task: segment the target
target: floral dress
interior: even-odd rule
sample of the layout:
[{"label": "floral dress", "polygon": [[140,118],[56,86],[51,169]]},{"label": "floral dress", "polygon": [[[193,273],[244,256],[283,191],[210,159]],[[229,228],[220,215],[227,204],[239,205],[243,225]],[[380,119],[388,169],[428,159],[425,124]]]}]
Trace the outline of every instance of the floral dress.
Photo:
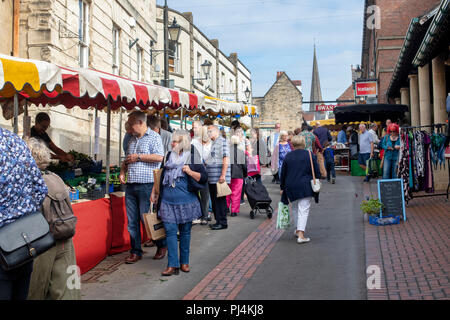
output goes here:
[{"label": "floral dress", "polygon": [[281,170],[283,162],[287,154],[292,151],[292,150],[289,143],[285,144],[279,144],[279,171],[281,175]]}]

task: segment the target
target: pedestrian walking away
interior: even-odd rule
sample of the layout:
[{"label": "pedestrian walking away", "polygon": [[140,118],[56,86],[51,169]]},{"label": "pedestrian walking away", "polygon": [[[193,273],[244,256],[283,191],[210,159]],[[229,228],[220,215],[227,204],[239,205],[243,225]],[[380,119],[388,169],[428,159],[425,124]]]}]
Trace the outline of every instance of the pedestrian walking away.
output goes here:
[{"label": "pedestrian walking away", "polygon": [[328,141],[326,141],[325,144],[325,148],[324,153],[325,163],[327,174],[327,181],[330,182],[330,179],[332,184],[335,184],[336,179],[335,166],[334,150],[333,149],[330,145]]},{"label": "pedestrian walking away", "polygon": [[[283,164],[280,188],[282,191],[282,202],[285,204],[292,203],[292,214],[296,228],[295,233],[298,243],[307,243],[311,239],[304,236],[310,208],[311,199],[315,196],[311,184],[313,178],[312,171],[313,169],[317,180],[320,178],[320,172],[316,157],[309,151],[305,150],[305,140],[303,136],[294,136],[292,142],[295,150],[287,155]],[[310,154],[312,158],[313,168],[311,165]]]},{"label": "pedestrian walking away", "polygon": [[[151,201],[157,204],[157,209],[158,215],[163,222],[166,233],[166,237],[168,252],[168,264],[166,270],[162,272],[162,276],[170,276],[179,273],[179,270],[186,272],[190,272],[189,261],[190,243],[192,222],[202,216],[202,211],[198,191],[206,187],[208,179],[206,169],[202,163],[196,163],[194,159],[200,157],[196,148],[192,146],[189,131],[180,130],[173,133],[171,146],[173,150],[167,154],[161,175],[159,194],[157,194],[154,187],[151,196]],[[177,235],[178,231],[180,241],[178,246]]]},{"label": "pedestrian walking away", "polygon": [[[154,180],[153,170],[159,169],[164,157],[164,151],[161,138],[156,132],[147,127],[147,119],[146,114],[140,111],[135,111],[129,114],[128,121],[134,136],[130,140],[126,156],[126,158],[121,167],[119,179],[122,184],[126,183],[125,202],[127,214],[128,230],[130,237],[131,247],[130,256],[124,261],[129,264],[133,264],[142,258],[142,252],[141,241],[142,237],[140,229],[141,215],[149,212],[150,206],[150,198],[153,186]],[[162,259],[165,255],[167,249],[165,239],[154,241],[158,249],[153,259]],[[127,172],[127,180],[124,179]]]},{"label": "pedestrian walking away", "polygon": [[229,185],[232,192],[230,196],[229,194],[226,199],[227,201],[227,208],[231,207],[229,215],[233,217],[240,213],[240,208],[241,196],[243,188],[244,180],[247,176],[247,166],[246,157],[244,151],[239,146],[240,141],[240,137],[234,134],[231,138],[230,154],[231,166],[231,181]]},{"label": "pedestrian walking away", "polygon": [[[76,219],[73,215],[73,211],[70,202],[70,198],[63,180],[57,175],[45,170],[50,163],[50,152],[44,143],[40,140],[32,138],[26,142],[38,167],[43,173],[43,177],[48,188],[48,193],[42,207],[43,214],[48,220],[49,224],[53,223],[52,219],[57,218],[65,218],[64,226],[71,225],[70,230],[63,231],[70,231],[69,237],[62,237],[62,235],[54,234],[56,245],[52,248],[39,256],[34,260],[33,269],[30,282],[30,287],[28,295],[28,300],[77,300],[81,299],[81,293],[80,288],[68,288],[67,281],[73,274],[68,272],[69,267],[77,265],[72,237],[75,232],[75,225]],[[51,212],[55,208],[64,209],[71,212]],[[61,199],[60,201],[52,200],[54,199]]]}]

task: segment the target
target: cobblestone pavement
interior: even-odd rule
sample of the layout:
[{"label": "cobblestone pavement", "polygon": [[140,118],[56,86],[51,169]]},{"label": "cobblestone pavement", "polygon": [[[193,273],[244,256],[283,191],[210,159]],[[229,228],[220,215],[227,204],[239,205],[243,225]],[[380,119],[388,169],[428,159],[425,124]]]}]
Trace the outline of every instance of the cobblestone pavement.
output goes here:
[{"label": "cobblestone pavement", "polygon": [[430,300],[443,299],[448,300],[450,296],[450,284],[449,280],[450,268],[449,232],[450,222],[450,203],[445,201],[445,197],[431,197],[429,198],[417,198],[410,201],[406,209],[406,221],[396,225],[382,226],[375,226],[365,223],[366,266],[379,266],[381,270],[381,288],[368,290],[368,300]]}]

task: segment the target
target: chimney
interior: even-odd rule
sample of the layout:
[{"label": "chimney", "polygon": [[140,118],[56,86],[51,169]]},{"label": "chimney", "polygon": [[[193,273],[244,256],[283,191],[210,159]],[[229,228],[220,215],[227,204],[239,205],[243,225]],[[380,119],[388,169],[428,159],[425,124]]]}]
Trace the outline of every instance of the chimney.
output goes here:
[{"label": "chimney", "polygon": [[283,71],[278,71],[277,74],[276,80],[278,81],[280,77],[281,77],[283,73],[286,73]]},{"label": "chimney", "polygon": [[181,14],[191,23],[192,25],[193,23],[193,16],[192,12],[185,12]]},{"label": "chimney", "polygon": [[212,39],[211,41],[210,39],[211,44],[217,49],[219,48],[219,40],[217,39]]},{"label": "chimney", "polygon": [[231,53],[229,57],[231,61],[232,61],[234,65],[237,65],[238,61],[238,57],[237,53]]}]

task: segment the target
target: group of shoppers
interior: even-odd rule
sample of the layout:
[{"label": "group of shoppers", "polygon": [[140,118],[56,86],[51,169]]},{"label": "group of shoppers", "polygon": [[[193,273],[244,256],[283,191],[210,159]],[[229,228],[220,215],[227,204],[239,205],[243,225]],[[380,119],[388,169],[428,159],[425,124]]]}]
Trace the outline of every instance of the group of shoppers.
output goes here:
[{"label": "group of shoppers", "polygon": [[[153,259],[162,259],[168,254],[168,265],[161,275],[168,276],[190,271],[189,256],[191,229],[193,224],[207,225],[210,220],[210,209],[214,213],[215,223],[208,226],[213,230],[223,230],[228,228],[227,214],[233,217],[239,215],[245,177],[251,175],[260,180],[260,165],[259,154],[265,154],[264,146],[259,139],[259,131],[252,131],[252,139],[247,139],[239,123],[234,123],[231,130],[231,140],[226,139],[221,130],[209,120],[193,122],[191,132],[180,130],[170,133],[160,125],[165,121],[154,116],[147,117],[145,113],[135,110],[129,116],[125,127],[127,131],[124,140],[125,160],[121,166],[120,181],[126,185],[125,199],[131,245],[130,255],[125,262],[130,265],[142,259],[140,224],[142,214],[149,212],[152,202],[165,227],[166,235],[164,239],[148,242],[148,246],[156,245],[157,249]],[[159,186],[154,186],[154,170],[162,169]],[[219,187],[225,184],[231,189],[231,194],[226,196],[219,192]],[[171,141],[170,146],[163,141]],[[255,154],[257,161],[255,165]]]},{"label": "group of shoppers", "polygon": [[[384,127],[381,132],[381,138],[379,138],[379,129],[376,123],[369,124],[369,129],[363,122],[359,126],[359,133],[350,126],[342,126],[337,138],[337,142],[344,144],[350,148],[352,158],[357,156],[359,166],[366,172],[367,164],[370,159],[381,159],[381,166],[383,173],[382,175],[383,179],[393,179],[397,177],[397,166],[400,147],[399,130],[399,125],[387,119]],[[371,178],[369,171],[364,178],[364,182],[369,182]]]},{"label": "group of shoppers", "polygon": [[[62,161],[73,161],[73,157],[55,146],[46,132],[50,124],[50,117],[44,113],[40,113],[36,116],[35,124],[32,128],[31,135],[23,140],[13,133],[0,127],[0,233],[5,225],[13,224],[22,217],[39,212],[47,218],[52,214],[48,212],[54,195],[59,194],[58,198],[66,203],[67,210],[71,211],[69,195],[64,183],[61,178],[46,171],[51,159],[58,159]],[[68,236],[64,238],[56,238],[54,246],[40,255],[32,261],[11,270],[4,270],[0,265],[0,300],[75,300],[81,298],[79,283],[80,283],[79,271],[77,267],[72,237]],[[45,199],[50,206],[42,206]],[[73,279],[71,287],[67,284]],[[47,181],[53,182],[49,185]]]}]

